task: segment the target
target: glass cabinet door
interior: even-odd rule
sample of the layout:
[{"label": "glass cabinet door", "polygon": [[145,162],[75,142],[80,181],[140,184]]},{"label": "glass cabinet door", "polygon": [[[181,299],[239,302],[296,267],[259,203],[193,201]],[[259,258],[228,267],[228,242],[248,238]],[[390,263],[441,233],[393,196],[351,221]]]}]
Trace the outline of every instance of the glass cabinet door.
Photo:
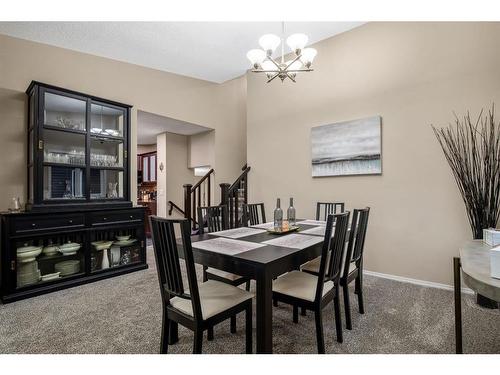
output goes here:
[{"label": "glass cabinet door", "polygon": [[136,264],[141,262],[142,243],[139,239],[141,235],[137,228],[121,229],[116,228],[105,230],[96,230],[91,232],[91,257],[90,255],[91,272],[95,272],[104,271],[113,268]]},{"label": "glass cabinet door", "polygon": [[91,134],[115,137],[124,137],[124,124],[125,114],[124,110],[100,104],[92,103],[91,106]]},{"label": "glass cabinet door", "polygon": [[84,245],[85,233],[79,232],[69,234],[33,236],[25,239],[15,240],[14,245],[16,253],[16,288],[20,288],[57,281],[66,278],[83,275],[85,272],[85,262]]},{"label": "glass cabinet door", "polygon": [[44,127],[54,127],[69,130],[85,132],[86,128],[86,109],[87,101],[57,94],[50,92],[44,92]]}]

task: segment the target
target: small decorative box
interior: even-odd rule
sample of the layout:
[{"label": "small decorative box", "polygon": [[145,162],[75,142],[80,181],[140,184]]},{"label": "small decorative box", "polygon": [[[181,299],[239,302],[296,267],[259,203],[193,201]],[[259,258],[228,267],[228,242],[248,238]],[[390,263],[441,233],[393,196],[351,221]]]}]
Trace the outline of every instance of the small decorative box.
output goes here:
[{"label": "small decorative box", "polygon": [[500,279],[500,246],[490,249],[490,269],[491,277]]},{"label": "small decorative box", "polygon": [[483,232],[483,242],[491,246],[495,246],[500,245],[500,230],[492,229],[494,228],[490,228],[488,229],[484,229]]}]

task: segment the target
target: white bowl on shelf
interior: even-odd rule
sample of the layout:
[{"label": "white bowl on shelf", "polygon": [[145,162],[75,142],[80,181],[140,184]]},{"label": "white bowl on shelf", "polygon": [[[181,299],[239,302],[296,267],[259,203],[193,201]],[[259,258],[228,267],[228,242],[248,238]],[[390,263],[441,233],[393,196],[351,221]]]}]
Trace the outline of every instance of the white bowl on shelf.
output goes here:
[{"label": "white bowl on shelf", "polygon": [[113,243],[113,241],[96,241],[91,243],[97,251],[106,250],[104,249],[109,249]]},{"label": "white bowl on shelf", "polygon": [[38,246],[29,246],[26,242],[23,246],[16,249],[16,253],[18,254],[27,252],[31,252],[40,248],[42,247]]},{"label": "white bowl on shelf", "polygon": [[125,235],[121,236],[116,236],[116,239],[119,241],[125,241],[129,240],[131,236],[129,235]]},{"label": "white bowl on shelf", "polygon": [[113,244],[117,246],[128,246],[136,242],[138,240],[133,238],[131,239],[120,241],[115,241]]},{"label": "white bowl on shelf", "polygon": [[76,254],[79,249],[81,248],[81,244],[77,243],[69,242],[60,246],[59,247],[58,251],[64,255],[72,255]]},{"label": "white bowl on shelf", "polygon": [[47,256],[55,255],[58,251],[59,250],[59,246],[57,245],[51,244],[53,245],[48,245],[43,248],[42,253]]},{"label": "white bowl on shelf", "polygon": [[42,252],[42,247],[32,247],[35,248],[30,251],[26,251],[20,252],[17,253],[17,259],[19,263],[25,263],[30,262],[35,260],[38,255]]}]

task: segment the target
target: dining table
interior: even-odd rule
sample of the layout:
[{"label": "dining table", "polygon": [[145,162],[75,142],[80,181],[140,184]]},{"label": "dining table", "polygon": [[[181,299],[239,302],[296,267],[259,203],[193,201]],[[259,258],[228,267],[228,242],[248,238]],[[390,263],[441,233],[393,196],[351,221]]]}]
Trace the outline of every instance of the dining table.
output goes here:
[{"label": "dining table", "polygon": [[[256,347],[257,353],[273,353],[272,330],[272,284],[274,279],[290,271],[298,269],[304,263],[315,258],[321,254],[324,236],[325,221],[307,220],[297,220],[298,230],[293,231],[283,234],[272,233],[273,223],[266,223],[254,226],[237,228],[216,232],[191,235],[194,259],[196,263],[253,279],[256,283]],[[182,247],[182,242],[178,240],[178,246]],[[171,328],[177,331],[177,326]],[[177,332],[172,335],[177,338]],[[180,254],[182,258],[182,248]]]}]

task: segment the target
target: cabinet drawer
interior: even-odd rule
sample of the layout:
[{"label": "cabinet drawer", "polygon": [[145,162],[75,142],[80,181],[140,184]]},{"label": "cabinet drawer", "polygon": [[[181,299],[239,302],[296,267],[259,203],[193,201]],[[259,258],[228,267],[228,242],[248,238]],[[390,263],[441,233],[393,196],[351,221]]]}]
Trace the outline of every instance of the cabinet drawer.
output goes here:
[{"label": "cabinet drawer", "polygon": [[69,214],[59,215],[38,216],[23,218],[16,218],[14,222],[14,228],[13,226],[14,233],[21,233],[39,231],[57,229],[62,229],[83,228],[85,225],[84,214]]},{"label": "cabinet drawer", "polygon": [[142,222],[143,218],[143,210],[121,210],[117,211],[108,211],[96,212],[92,213],[91,218],[91,225],[94,226],[112,224],[119,223]]}]

